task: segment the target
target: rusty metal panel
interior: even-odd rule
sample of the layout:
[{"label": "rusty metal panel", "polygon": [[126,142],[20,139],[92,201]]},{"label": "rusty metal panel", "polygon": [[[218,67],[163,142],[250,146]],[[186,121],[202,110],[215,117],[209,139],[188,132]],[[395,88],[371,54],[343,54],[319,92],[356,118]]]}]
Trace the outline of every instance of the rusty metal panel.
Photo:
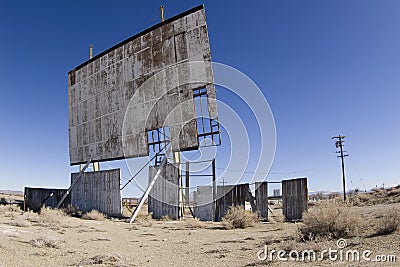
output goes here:
[{"label": "rusty metal panel", "polygon": [[244,210],[246,200],[249,200],[249,193],[250,191],[249,184],[240,184],[236,185],[217,186],[217,193],[216,210],[215,221],[220,221],[225,215],[228,210],[231,206],[242,206]]},{"label": "rusty metal panel", "polygon": [[[148,212],[152,214],[153,219],[159,219],[164,216],[168,216],[176,220],[179,216],[179,164],[171,164],[169,163],[164,165],[164,167],[161,172],[161,176],[157,179],[150,192],[148,199]],[[149,183],[152,181],[157,171],[158,167],[150,166],[149,169]]]},{"label": "rusty metal panel", "polygon": [[148,155],[146,131],[168,126],[172,129],[170,139],[174,151],[197,149],[199,145],[193,96],[193,90],[202,87],[207,90],[210,119],[218,118],[207,27],[204,6],[199,6],[156,25],[126,40],[103,52],[72,70],[68,73],[69,133],[70,163],[73,165],[85,163],[90,158],[94,161],[102,161]]},{"label": "rusty metal panel", "polygon": [[[71,201],[71,205],[74,206],[83,211],[90,211],[94,209],[111,216],[122,216],[122,209],[120,187],[120,169],[91,172],[84,172],[79,181],[70,193]],[[79,173],[71,173],[71,183],[73,183]]]},{"label": "rusty metal panel", "polygon": [[286,221],[297,221],[302,219],[303,212],[307,211],[308,201],[308,197],[307,178],[297,178],[299,179],[283,180],[282,183],[282,199],[283,213],[285,217]]},{"label": "rusty metal panel", "polygon": [[[67,192],[67,189],[42,188],[37,188],[25,187],[24,192],[24,196],[25,210],[39,211],[42,206],[46,206],[54,208],[56,207],[58,202],[62,199],[63,195]],[[70,204],[70,200],[69,195],[61,207],[66,207]]]},{"label": "rusty metal panel", "polygon": [[195,217],[202,221],[212,221],[213,219],[213,197],[212,186],[198,186],[195,192],[194,193],[194,213]]},{"label": "rusty metal panel", "polygon": [[268,218],[268,183],[266,182],[256,182],[255,185],[255,191],[256,209],[258,214],[261,219],[267,220]]}]

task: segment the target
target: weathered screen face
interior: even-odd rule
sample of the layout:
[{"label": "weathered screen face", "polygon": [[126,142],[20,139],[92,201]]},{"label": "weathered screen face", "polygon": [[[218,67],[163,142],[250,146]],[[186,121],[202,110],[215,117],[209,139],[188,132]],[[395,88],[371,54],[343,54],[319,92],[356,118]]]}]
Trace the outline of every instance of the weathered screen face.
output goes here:
[{"label": "weathered screen face", "polygon": [[196,111],[195,98],[201,96],[206,98],[206,112],[200,112],[208,119],[207,132],[211,132],[218,121],[209,42],[204,7],[200,6],[163,22],[128,39],[86,62],[69,72],[68,94],[69,100],[69,144],[71,165],[83,163],[89,160],[101,161],[149,155],[149,146],[154,143],[154,131],[158,131],[168,129],[168,139],[174,151],[197,149],[199,146],[198,107]]}]

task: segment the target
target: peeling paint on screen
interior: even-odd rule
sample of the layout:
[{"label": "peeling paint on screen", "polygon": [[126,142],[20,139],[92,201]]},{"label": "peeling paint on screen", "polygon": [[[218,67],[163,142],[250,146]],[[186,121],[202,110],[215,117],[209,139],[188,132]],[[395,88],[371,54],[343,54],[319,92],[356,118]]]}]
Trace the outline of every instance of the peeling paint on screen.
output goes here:
[{"label": "peeling paint on screen", "polygon": [[102,161],[144,156],[148,156],[147,131],[167,126],[171,128],[170,140],[174,151],[197,149],[199,145],[193,90],[200,88],[207,88],[209,118],[217,121],[218,116],[217,112],[208,34],[204,6],[199,6],[154,26],[126,40],[70,71],[68,75],[69,123],[69,144],[71,165],[86,163],[90,158],[94,161]]}]

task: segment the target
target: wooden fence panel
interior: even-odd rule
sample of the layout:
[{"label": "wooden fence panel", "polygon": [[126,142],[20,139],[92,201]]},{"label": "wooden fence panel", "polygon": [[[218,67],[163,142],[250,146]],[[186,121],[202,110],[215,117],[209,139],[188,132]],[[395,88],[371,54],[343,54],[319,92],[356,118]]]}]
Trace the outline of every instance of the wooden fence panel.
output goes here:
[{"label": "wooden fence panel", "polygon": [[[91,172],[84,172],[78,183],[76,185],[71,192],[71,205],[74,206],[83,211],[97,210],[110,216],[122,216],[122,207],[120,187],[120,169]],[[79,173],[71,173],[71,183],[76,179]]]},{"label": "wooden fence panel", "polygon": [[307,211],[308,197],[307,178],[297,178],[299,179],[283,180],[282,183],[282,197],[283,213],[285,217],[286,221],[297,221],[302,219],[302,215],[304,211]]}]

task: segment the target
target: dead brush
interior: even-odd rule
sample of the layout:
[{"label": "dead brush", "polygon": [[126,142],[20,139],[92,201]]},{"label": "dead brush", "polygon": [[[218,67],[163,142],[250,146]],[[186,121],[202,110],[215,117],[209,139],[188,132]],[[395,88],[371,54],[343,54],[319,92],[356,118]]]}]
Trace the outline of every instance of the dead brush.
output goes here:
[{"label": "dead brush", "polygon": [[131,266],[130,261],[129,259],[124,257],[117,254],[110,254],[106,255],[97,255],[89,258],[85,258],[80,261],[78,265],[77,263],[76,266],[90,266],[94,265],[115,266]]},{"label": "dead brush", "polygon": [[33,211],[28,211],[23,214],[23,218],[28,221],[33,223],[37,223],[37,224],[41,221],[40,217],[38,213],[34,213]]},{"label": "dead brush", "polygon": [[358,232],[359,229],[362,224],[362,215],[355,210],[352,210],[350,205],[339,201],[322,201],[308,211],[303,214],[303,222],[298,229],[299,238],[304,241],[311,240],[325,240],[350,237],[355,236]]},{"label": "dead brush", "polygon": [[42,248],[58,248],[61,246],[62,242],[61,240],[50,235],[42,235],[41,237],[33,239],[31,239],[28,243],[35,247]]},{"label": "dead brush", "polygon": [[140,212],[139,213],[134,222],[136,224],[141,226],[148,227],[152,226],[153,222],[152,215],[152,213],[148,213]]},{"label": "dead brush", "polygon": [[325,248],[329,246],[327,242],[313,242],[315,241],[305,243],[303,242],[297,242],[297,241],[293,239],[294,240],[288,240],[284,242],[280,245],[280,248],[288,253],[291,251],[296,251],[300,253],[301,255],[304,252],[312,250],[316,252],[321,251]]},{"label": "dead brush", "polygon": [[96,210],[92,210],[89,212],[85,213],[82,217],[82,219],[89,220],[103,221],[106,220],[106,216],[102,213]]},{"label": "dead brush", "polygon": [[235,229],[240,228],[242,229],[253,226],[258,220],[257,214],[250,211],[246,211],[243,207],[230,207],[226,214],[222,219],[222,225],[223,225],[225,229]]},{"label": "dead brush", "polygon": [[26,217],[23,215],[18,214],[13,216],[12,219],[9,224],[13,226],[22,227],[27,227],[31,226],[31,225],[30,221],[26,220]]},{"label": "dead brush", "polygon": [[189,219],[185,219],[185,223],[187,224],[184,226],[188,229],[199,229],[204,227],[204,223],[202,222],[197,218],[187,218]]},{"label": "dead brush", "polygon": [[48,207],[44,207],[40,210],[39,215],[39,220],[37,223],[41,226],[61,226],[63,222],[67,217],[63,211],[61,210],[56,209],[52,209]]},{"label": "dead brush", "polygon": [[394,209],[396,210],[389,212],[391,213],[384,214],[375,220],[374,227],[375,231],[376,232],[369,236],[371,237],[376,236],[386,235],[390,234],[394,232],[399,228],[400,222],[400,209]]},{"label": "dead brush", "polygon": [[164,215],[159,219],[162,221],[170,221],[175,220],[169,215]]},{"label": "dead brush", "polygon": [[83,212],[77,208],[73,206],[69,205],[67,207],[63,208],[63,212],[68,216],[72,217],[81,218],[83,216]]},{"label": "dead brush", "polygon": [[285,221],[285,217],[282,213],[274,212],[273,214],[269,216],[269,221],[273,223],[284,223]]},{"label": "dead brush", "polygon": [[33,223],[33,225],[44,227],[50,227],[54,229],[57,229],[61,227],[64,228],[76,227],[73,223],[71,223],[70,219],[62,210],[52,209],[48,207],[42,207],[42,208],[39,213],[35,213],[31,211],[23,213],[22,217],[27,221],[31,223]]},{"label": "dead brush", "polygon": [[0,205],[0,213],[17,212],[21,212],[21,210],[19,206],[15,205]]}]

